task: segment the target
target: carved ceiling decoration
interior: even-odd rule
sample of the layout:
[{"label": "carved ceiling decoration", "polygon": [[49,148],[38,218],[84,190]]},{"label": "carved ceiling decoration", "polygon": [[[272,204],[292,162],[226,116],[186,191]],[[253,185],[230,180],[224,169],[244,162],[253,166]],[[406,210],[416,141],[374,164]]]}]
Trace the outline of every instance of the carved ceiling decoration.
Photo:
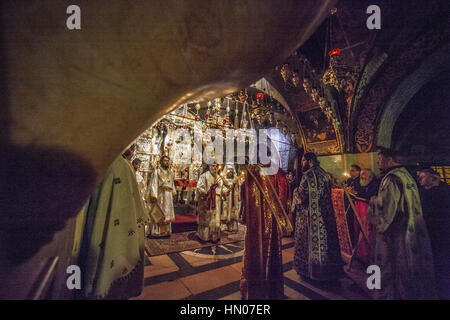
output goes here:
[{"label": "carved ceiling decoration", "polygon": [[[375,147],[374,142],[379,119],[385,105],[390,96],[395,90],[403,78],[414,69],[424,58],[435,50],[445,41],[446,35],[438,30],[432,29],[423,33],[416,38],[409,42],[404,41],[410,36],[404,33],[400,33],[396,40],[399,44],[398,53],[384,61],[378,68],[376,79],[372,81],[364,91],[363,97],[355,108],[355,112],[357,112],[354,116],[357,120],[356,127],[356,131],[354,135],[354,146],[353,151],[366,152],[373,151]],[[360,83],[361,87],[365,86],[365,83]]]},{"label": "carved ceiling decoration", "polygon": [[[381,30],[368,30],[366,26],[366,8],[373,3],[364,0],[360,1],[342,0],[310,39],[284,62],[276,68],[266,77],[286,100],[301,128],[305,149],[317,152],[322,155],[345,152],[368,152],[373,150],[376,138],[378,123],[386,102],[402,80],[428,55],[446,40],[444,14],[445,1],[433,0],[426,6],[414,0],[410,3],[393,2],[388,0],[379,1],[383,19]],[[334,130],[334,134],[330,134],[330,123]]]},{"label": "carved ceiling decoration", "polygon": [[292,110],[301,128],[305,149],[316,152],[320,155],[342,153],[345,149],[345,144],[347,140],[351,105],[359,76],[368,54],[373,45],[376,31],[369,33],[366,27],[366,11],[368,4],[363,1],[356,5],[354,1],[340,1],[335,10],[331,10],[328,18],[310,39],[300,49],[295,52],[282,64],[276,68],[266,77],[285,99]]}]

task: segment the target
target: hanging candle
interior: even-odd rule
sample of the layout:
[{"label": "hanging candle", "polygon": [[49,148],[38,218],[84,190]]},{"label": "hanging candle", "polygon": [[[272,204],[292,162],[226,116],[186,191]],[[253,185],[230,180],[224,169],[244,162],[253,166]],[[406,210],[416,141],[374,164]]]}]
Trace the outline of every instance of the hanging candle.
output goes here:
[{"label": "hanging candle", "polygon": [[318,102],[319,97],[317,89],[313,88],[311,91],[311,95],[312,99],[314,102]]},{"label": "hanging candle", "polygon": [[201,107],[199,103],[197,103],[195,107],[196,111],[195,119],[196,121],[200,120],[200,118],[199,111]]},{"label": "hanging candle", "polygon": [[289,68],[289,64],[286,63],[285,65],[284,63],[280,71],[282,77],[285,83],[286,83],[289,78],[291,74],[291,72]]},{"label": "hanging candle", "polygon": [[211,115],[210,106],[211,108],[211,101],[208,101],[207,105],[208,107],[207,106],[207,111],[205,115],[205,118],[208,120]]},{"label": "hanging candle", "polygon": [[291,80],[293,85],[296,87],[298,87],[298,86],[300,82],[300,78],[298,73],[296,72],[295,71],[292,75],[292,76]]},{"label": "hanging candle", "polygon": [[324,109],[326,102],[325,98],[321,97],[320,97],[318,101],[318,103],[321,109]]},{"label": "hanging candle", "polygon": [[188,108],[187,104],[184,104],[183,107],[183,114],[182,116],[184,120],[183,122],[186,123],[186,120],[185,120],[187,116],[188,112]]},{"label": "hanging candle", "polygon": [[331,57],[337,55],[339,55],[341,51],[340,48],[336,48],[332,49],[331,51],[329,51],[328,55]]}]

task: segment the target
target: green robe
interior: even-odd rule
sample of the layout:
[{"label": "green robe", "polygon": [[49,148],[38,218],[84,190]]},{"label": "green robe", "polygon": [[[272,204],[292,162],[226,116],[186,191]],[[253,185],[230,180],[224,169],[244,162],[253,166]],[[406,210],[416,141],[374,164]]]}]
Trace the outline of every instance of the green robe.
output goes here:
[{"label": "green robe", "polygon": [[425,223],[422,214],[422,210],[417,185],[407,170],[403,167],[395,167],[384,176],[381,182],[374,210],[370,214],[370,218],[374,226],[375,232],[374,264],[380,266],[381,276],[381,289],[375,291],[374,298],[379,299],[435,299],[435,291],[433,271],[433,258],[429,239]]},{"label": "green robe", "polygon": [[149,222],[149,218],[139,192],[134,172],[129,162],[121,156],[114,161],[100,185],[90,200],[86,220],[80,264],[83,280],[82,285],[83,297],[93,299],[127,299],[140,294],[143,287],[143,268],[145,241],[145,224]]}]

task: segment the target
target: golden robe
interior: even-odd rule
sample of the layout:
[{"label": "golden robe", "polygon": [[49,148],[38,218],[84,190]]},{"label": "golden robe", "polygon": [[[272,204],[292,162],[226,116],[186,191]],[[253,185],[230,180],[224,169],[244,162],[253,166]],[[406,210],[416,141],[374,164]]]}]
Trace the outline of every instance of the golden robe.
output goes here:
[{"label": "golden robe", "polygon": [[200,176],[197,186],[196,194],[198,221],[198,236],[203,241],[218,241],[220,238],[220,191],[223,183],[220,177],[216,180],[216,177],[213,176],[209,170]]},{"label": "golden robe", "polygon": [[238,232],[239,207],[240,195],[239,178],[235,178],[231,179],[224,179],[223,182],[222,192],[223,204],[221,218],[222,221],[226,223],[228,232]]},{"label": "golden robe", "polygon": [[173,202],[173,196],[176,195],[176,191],[174,183],[174,174],[168,169],[158,168],[153,171],[147,191],[147,198],[158,200],[150,206],[158,205],[165,217],[159,221],[153,221],[151,227],[151,235],[156,237],[167,236],[171,235],[171,223],[175,220],[175,216]]}]

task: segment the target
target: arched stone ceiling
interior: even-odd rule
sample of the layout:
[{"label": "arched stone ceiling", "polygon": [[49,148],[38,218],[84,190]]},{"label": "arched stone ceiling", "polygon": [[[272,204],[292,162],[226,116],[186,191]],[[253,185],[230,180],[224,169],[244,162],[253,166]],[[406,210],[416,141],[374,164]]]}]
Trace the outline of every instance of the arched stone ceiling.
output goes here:
[{"label": "arched stone ceiling", "polygon": [[391,141],[390,146],[401,151],[408,156],[409,163],[417,163],[433,165],[442,164],[447,165],[450,160],[450,70],[443,68],[441,73],[435,71],[436,76],[419,90],[409,101],[406,106],[400,105],[401,113],[396,117],[394,126],[392,130]]},{"label": "arched stone ceiling", "polygon": [[[289,81],[285,82],[282,78],[280,72],[281,65],[270,72],[266,77],[283,97],[294,115],[305,137],[306,148],[323,154],[332,154],[338,152],[366,152],[373,151],[378,137],[382,140],[392,129],[386,128],[385,118],[389,117],[390,111],[383,112],[387,104],[395,100],[394,94],[404,80],[420,67],[422,61],[448,42],[450,30],[448,16],[450,2],[443,0],[431,0],[426,3],[418,0],[406,1],[397,1],[381,0],[376,3],[381,9],[382,25],[380,30],[368,30],[366,26],[367,15],[366,10],[373,1],[365,0],[360,1],[342,0],[336,5],[337,11],[335,15],[330,15],[307,42],[285,61],[289,66],[290,70],[298,72],[300,77],[300,85],[295,86]],[[303,57],[307,58],[317,77],[321,77],[328,64],[327,51],[333,48],[341,48],[340,56],[342,65],[357,70],[355,81],[347,82],[348,86],[339,92],[335,90],[330,91],[335,111],[341,122],[339,130],[335,131],[335,142],[331,143],[324,133],[328,126],[327,121],[321,121],[320,107],[305,92],[302,87],[304,68]],[[317,128],[310,125],[310,118],[322,124]],[[310,136],[319,136],[326,141],[318,141]],[[310,132],[317,129],[319,135]]]},{"label": "arched stone ceiling", "polygon": [[48,0],[35,1],[17,0],[0,1],[1,92],[0,127],[0,176],[9,178],[0,179],[0,190],[8,190],[0,204],[0,225],[7,228],[0,229],[0,270],[8,261],[21,262],[33,255],[44,244],[50,242],[54,233],[63,228],[69,218],[74,217],[91,194],[111,163],[129,143],[161,116],[187,101],[200,97],[209,98],[231,93],[256,81],[308,39],[320,24],[336,1],[294,0],[278,1],[272,0],[208,1],[178,0],[152,1],[100,0],[96,1],[82,0],[76,1],[82,11],[82,29],[71,31],[65,26],[67,2]]},{"label": "arched stone ceiling", "polygon": [[[386,28],[382,28],[377,37],[360,77],[351,108],[351,117],[349,123],[348,145],[349,151],[358,152],[367,152],[375,150],[377,139],[377,131],[381,143],[386,144],[390,133],[383,130],[393,131],[389,128],[389,109],[383,117],[383,111],[388,104],[392,107],[396,102],[396,95],[403,100],[402,104],[406,104],[413,94],[405,94],[398,91],[407,82],[407,78],[415,73],[419,74],[422,63],[431,56],[449,41],[449,22],[448,18],[449,6],[448,1],[433,0],[426,3],[417,1],[402,3],[396,3],[392,8],[392,14],[386,20]],[[427,78],[431,79],[433,75],[423,72],[424,78],[411,87],[412,92],[424,84],[420,82]]]},{"label": "arched stone ceiling", "polygon": [[[306,141],[304,132],[302,127],[293,109],[286,100],[285,98],[271,82],[265,78],[262,78],[255,83],[255,87],[260,90],[264,92],[268,93],[282,105],[295,123],[295,128],[294,132],[298,132],[300,136],[299,141],[303,148],[307,147],[306,146]],[[292,125],[288,119],[283,119],[290,128]]]},{"label": "arched stone ceiling", "polygon": [[[387,147],[392,147],[392,135],[396,122],[403,110],[410,100],[428,83],[439,77],[450,70],[450,65],[448,60],[450,49],[450,44],[446,44],[428,56],[413,72],[403,79],[393,94],[391,95],[382,112],[377,133],[377,145]],[[444,104],[442,108],[446,108]]]},{"label": "arched stone ceiling", "polygon": [[[330,94],[335,95],[335,107],[342,123],[340,131],[335,131],[326,119],[318,104],[305,92],[302,85],[304,76],[309,76],[305,70],[306,67],[303,60],[306,56],[309,62],[308,66],[314,69],[317,81],[328,66],[328,51],[334,48],[341,48],[341,61],[346,67],[361,70],[364,64],[367,54],[372,46],[377,31],[369,32],[366,27],[366,10],[371,1],[339,1],[336,7],[337,11],[334,15],[330,14],[324,22],[316,31],[312,37],[289,58],[285,62],[289,64],[290,70],[298,73],[300,77],[299,85],[295,86],[289,81],[285,83],[280,73],[280,66],[269,73],[266,77],[285,99],[300,126],[304,136],[306,149],[323,154],[333,154],[345,151],[345,146],[348,132],[349,107],[353,92],[345,93],[340,96],[330,90]],[[389,11],[386,5],[385,12]]]}]

